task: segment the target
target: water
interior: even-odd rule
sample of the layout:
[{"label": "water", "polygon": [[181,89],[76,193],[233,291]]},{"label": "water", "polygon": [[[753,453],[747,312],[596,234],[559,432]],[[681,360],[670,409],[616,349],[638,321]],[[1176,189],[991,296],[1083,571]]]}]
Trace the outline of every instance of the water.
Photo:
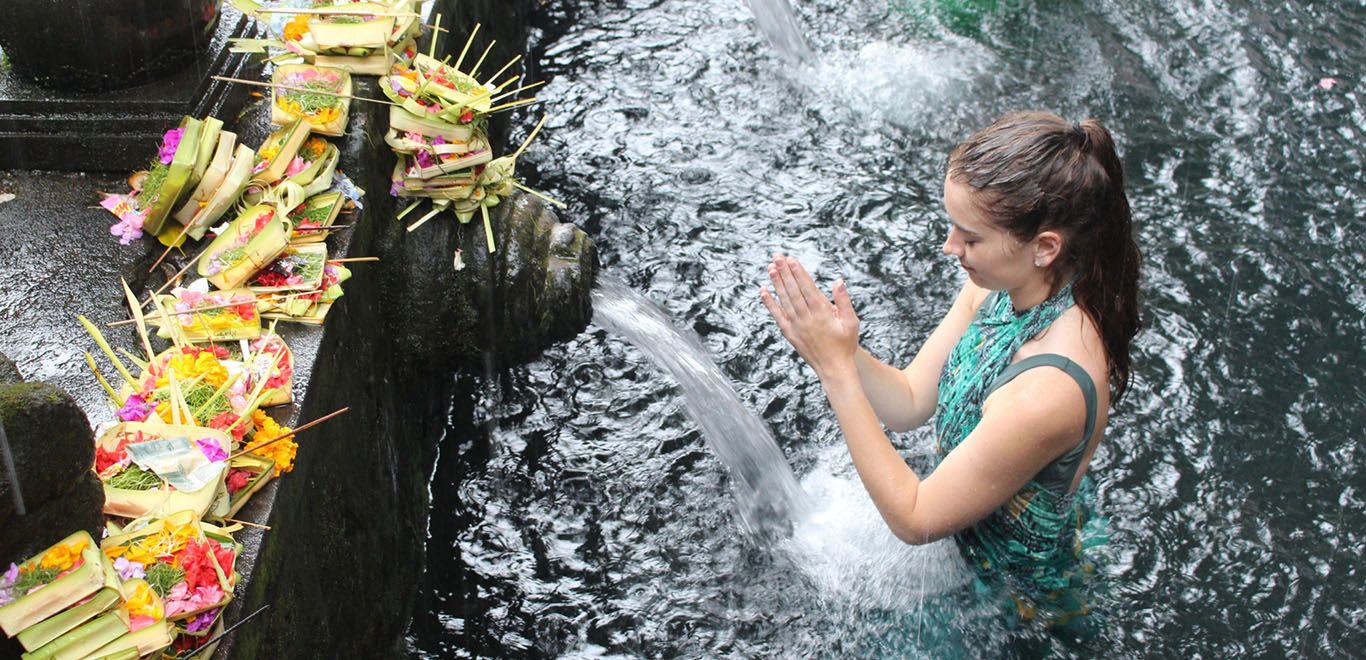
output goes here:
[{"label": "water", "polygon": [[[946,225],[939,199],[946,155],[957,141],[1008,109],[1043,108],[1074,118],[1096,115],[1114,131],[1124,156],[1145,265],[1142,302],[1147,325],[1134,350],[1135,380],[1091,467],[1110,532],[1104,656],[1345,657],[1357,654],[1366,617],[1361,548],[1366,540],[1366,467],[1361,337],[1366,336],[1366,187],[1361,72],[1366,70],[1366,3],[1209,0],[1003,3],[994,11],[962,11],[959,1],[806,0],[795,7],[817,57],[801,68],[772,51],[745,4],[730,0],[593,2],[548,4],[540,44],[551,123],[523,157],[534,184],[571,203],[566,214],[595,236],[605,269],[699,336],[744,405],[762,418],[811,499],[811,510],[786,541],[759,543],[743,532],[731,475],[688,412],[685,391],[624,337],[597,326],[525,367],[499,375],[497,388],[464,375],[433,477],[428,574],[410,641],[417,655],[695,657],[1097,655],[1029,628],[1013,629],[957,600],[964,578],[950,544],[908,549],[890,540],[861,492],[817,381],[784,343],[755,296],[771,251],[782,248],[809,263],[822,284],[844,276],[864,323],[863,344],[881,358],[905,364],[949,305],[963,278],[956,264],[938,253]],[[924,429],[892,439],[921,473],[929,466],[929,439]]]},{"label": "water", "polygon": [[730,472],[740,518],[746,529],[757,534],[779,532],[794,520],[802,519],[809,507],[808,499],[766,426],[740,400],[695,333],[682,333],[663,312],[647,298],[619,282],[604,275],[593,292],[594,323],[627,339],[678,382],[694,421],[700,426],[708,445]]},{"label": "water", "polygon": [[800,61],[807,61],[813,55],[798,25],[797,15],[787,0],[747,0],[758,28],[766,37],[775,50],[790,59]]}]

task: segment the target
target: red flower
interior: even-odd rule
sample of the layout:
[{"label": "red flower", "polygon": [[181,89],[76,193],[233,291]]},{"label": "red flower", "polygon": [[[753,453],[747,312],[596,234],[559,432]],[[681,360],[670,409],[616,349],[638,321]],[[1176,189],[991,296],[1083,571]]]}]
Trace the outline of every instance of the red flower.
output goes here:
[{"label": "red flower", "polygon": [[181,569],[185,571],[185,580],[190,591],[200,586],[219,585],[218,575],[215,571],[208,554],[217,543],[210,541],[201,542],[197,540],[191,540],[176,556],[176,562]]},{"label": "red flower", "polygon": [[472,111],[467,109],[461,115],[459,119],[460,123],[464,124],[468,124],[473,121],[474,116]]},{"label": "red flower", "polygon": [[226,480],[227,487],[230,494],[235,494],[247,487],[254,474],[248,470],[237,468],[233,468],[229,470]]},{"label": "red flower", "polygon": [[[217,415],[209,420],[209,427],[217,429],[225,429],[234,423],[238,420],[238,415],[230,411],[225,411]],[[245,434],[247,424],[238,424],[231,432],[234,442],[240,442]]]},{"label": "red flower", "polygon": [[227,359],[230,355],[229,350],[225,347],[215,344],[211,344],[209,350],[211,350],[215,358],[220,359]]}]

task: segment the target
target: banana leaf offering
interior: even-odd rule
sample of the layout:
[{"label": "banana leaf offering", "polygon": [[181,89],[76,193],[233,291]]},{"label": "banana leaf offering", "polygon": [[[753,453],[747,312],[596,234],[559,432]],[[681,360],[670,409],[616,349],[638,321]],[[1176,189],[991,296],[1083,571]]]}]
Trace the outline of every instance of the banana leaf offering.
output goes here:
[{"label": "banana leaf offering", "polygon": [[198,273],[219,289],[232,289],[242,285],[254,274],[281,254],[288,245],[289,230],[284,216],[274,204],[261,203],[246,209],[221,233],[205,249],[197,264]]},{"label": "banana leaf offering", "polygon": [[97,545],[87,532],[79,531],[24,561],[10,566],[0,577],[0,629],[9,637],[13,637],[28,628],[80,602],[98,591],[107,584],[103,557],[99,554]]},{"label": "banana leaf offering", "polygon": [[[197,632],[211,628],[217,610],[230,603],[239,577],[234,568],[242,547],[223,529],[201,521],[192,511],[184,510],[161,516],[151,516],[137,520],[102,541],[100,547],[108,561],[117,561],[121,558],[129,565],[135,565],[143,574],[143,578],[163,601],[166,620]],[[208,617],[198,617],[208,611]]]},{"label": "banana leaf offering", "polygon": [[295,64],[278,66],[272,76],[272,123],[283,126],[301,118],[308,122],[312,132],[323,135],[340,136],[345,135],[352,89],[350,74],[344,70],[308,65]]},{"label": "banana leaf offering", "polygon": [[252,182],[263,185],[270,185],[282,178],[307,138],[311,128],[304,119],[300,118],[272,133],[267,137],[256,153],[256,160],[252,171]]},{"label": "banana leaf offering", "polygon": [[206,287],[186,288],[177,287],[170,294],[157,297],[163,316],[150,317],[150,321],[158,326],[158,336],[173,338],[179,344],[198,344],[253,339],[261,336],[261,318],[255,307],[256,299],[254,293],[244,288],[208,291]]},{"label": "banana leaf offering", "polygon": [[330,232],[325,230],[333,225],[346,202],[342,192],[334,191],[312,196],[288,214],[293,230],[290,236],[290,243],[296,245],[322,242]]}]

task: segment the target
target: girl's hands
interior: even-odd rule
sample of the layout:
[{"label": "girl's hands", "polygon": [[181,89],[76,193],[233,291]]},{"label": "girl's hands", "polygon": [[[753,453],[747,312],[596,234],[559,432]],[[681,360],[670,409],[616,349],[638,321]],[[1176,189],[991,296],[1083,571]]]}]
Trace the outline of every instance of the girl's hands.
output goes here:
[{"label": "girl's hands", "polygon": [[760,287],[760,299],[777,322],[784,336],[794,347],[802,358],[811,365],[823,382],[845,376],[857,377],[854,359],[858,346],[859,319],[855,313],[844,280],[836,281],[833,289],[834,303],[820,291],[811,277],[797,260],[777,252],[767,268],[774,290],[771,294],[767,287]]}]

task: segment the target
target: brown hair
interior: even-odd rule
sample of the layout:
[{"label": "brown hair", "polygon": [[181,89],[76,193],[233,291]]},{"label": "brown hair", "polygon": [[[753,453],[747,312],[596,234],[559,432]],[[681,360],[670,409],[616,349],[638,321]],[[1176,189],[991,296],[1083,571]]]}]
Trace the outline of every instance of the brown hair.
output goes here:
[{"label": "brown hair", "polygon": [[1021,112],[1007,114],[961,143],[949,157],[949,177],[983,194],[976,200],[995,222],[1021,240],[1032,240],[1040,231],[1055,230],[1064,236],[1061,256],[1048,266],[1055,290],[1071,274],[1075,301],[1099,329],[1107,356],[1110,382],[1117,402],[1127,388],[1130,374],[1130,342],[1141,326],[1137,297],[1140,255],[1133,236],[1130,206],[1124,191],[1123,169],[1110,132],[1094,118],[1076,125],[1048,112]]}]

